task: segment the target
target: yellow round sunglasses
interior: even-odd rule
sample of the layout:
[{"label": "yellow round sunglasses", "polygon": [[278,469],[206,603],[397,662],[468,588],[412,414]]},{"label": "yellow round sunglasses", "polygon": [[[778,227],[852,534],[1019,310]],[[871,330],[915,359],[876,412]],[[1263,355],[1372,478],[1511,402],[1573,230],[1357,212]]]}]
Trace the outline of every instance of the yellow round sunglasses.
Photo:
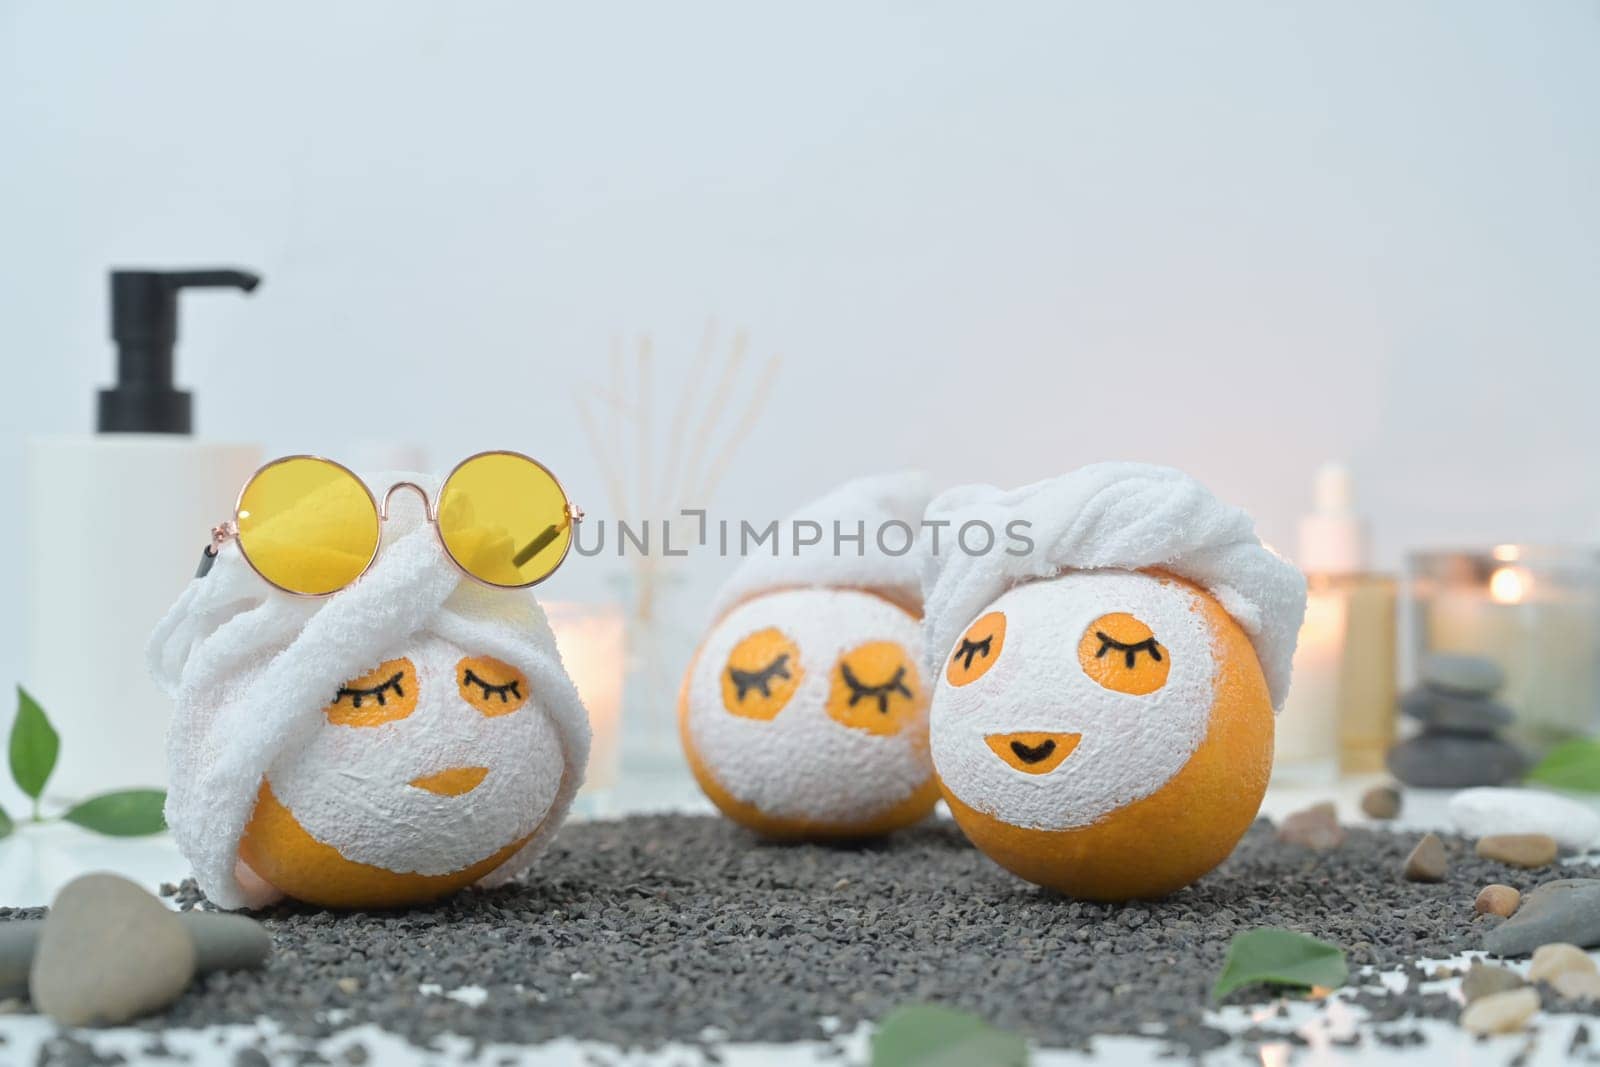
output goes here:
[{"label": "yellow round sunglasses", "polygon": [[245,560],[258,575],[280,590],[302,597],[326,597],[343,589],[365,574],[376,558],[392,495],[403,488],[421,495],[426,512],[449,558],[465,575],[489,586],[511,589],[534,586],[556,571],[570,550],[574,526],[584,517],[552,473],[533,458],[513,451],[485,451],[461,460],[444,480],[435,499],[414,482],[400,481],[386,488],[380,503],[366,484],[344,465],[318,456],[295,455],[273,460],[255,471],[239,494],[233,519],[214,528],[198,573],[204,576],[223,543],[235,539]]}]

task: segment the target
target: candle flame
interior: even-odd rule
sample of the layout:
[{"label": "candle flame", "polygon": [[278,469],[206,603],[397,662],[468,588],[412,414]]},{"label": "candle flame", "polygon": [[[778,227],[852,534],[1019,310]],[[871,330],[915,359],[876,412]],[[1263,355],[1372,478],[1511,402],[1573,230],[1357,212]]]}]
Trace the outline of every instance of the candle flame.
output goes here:
[{"label": "candle flame", "polygon": [[1520,550],[1518,546],[1513,544],[1502,544],[1494,547],[1491,553],[1494,559],[1504,562],[1514,562],[1520,558]]},{"label": "candle flame", "polygon": [[1499,567],[1491,574],[1489,585],[1490,598],[1497,604],[1514,604],[1522,602],[1527,596],[1531,582],[1531,576],[1524,568],[1513,566]]}]

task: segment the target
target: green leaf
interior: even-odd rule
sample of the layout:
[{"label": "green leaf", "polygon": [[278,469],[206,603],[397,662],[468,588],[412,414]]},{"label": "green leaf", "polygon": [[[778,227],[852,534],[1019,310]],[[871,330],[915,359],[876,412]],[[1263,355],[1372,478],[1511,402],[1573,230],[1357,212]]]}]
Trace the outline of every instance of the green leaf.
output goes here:
[{"label": "green leaf", "polygon": [[36,701],[19,684],[18,689],[18,710],[11,730],[9,744],[9,761],[13,779],[25,794],[36,800],[40,797],[56,763],[60,745],[59,736]]},{"label": "green leaf", "polygon": [[1318,986],[1335,988],[1343,984],[1349,975],[1343,949],[1295,931],[1275,928],[1263,928],[1236,935],[1230,943],[1226,960],[1212,992],[1213,1000],[1219,1000],[1235,990],[1248,985],[1261,984],[1307,988]]},{"label": "green leaf", "polygon": [[14,830],[14,824],[12,819],[2,806],[0,809],[0,839],[7,836]]},{"label": "green leaf", "polygon": [[871,1067],[969,1067],[980,1063],[988,1067],[1025,1067],[1028,1057],[1027,1042],[1019,1035],[994,1028],[975,1015],[931,1005],[907,1005],[894,1010],[881,1021],[871,1040]]},{"label": "green leaf", "polygon": [[151,789],[136,789],[99,795],[82,802],[65,813],[63,819],[99,833],[114,836],[137,836],[158,833],[166,828],[163,812],[166,795],[164,791]]},{"label": "green leaf", "polygon": [[1554,748],[1526,775],[1529,781],[1554,788],[1582,792],[1600,792],[1600,739],[1579,739],[1562,743]]}]

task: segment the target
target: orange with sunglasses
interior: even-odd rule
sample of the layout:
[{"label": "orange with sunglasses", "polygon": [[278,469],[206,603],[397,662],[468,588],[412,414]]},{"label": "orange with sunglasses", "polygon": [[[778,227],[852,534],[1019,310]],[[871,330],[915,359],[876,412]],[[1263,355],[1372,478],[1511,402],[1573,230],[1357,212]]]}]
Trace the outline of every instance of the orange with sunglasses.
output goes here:
[{"label": "orange with sunglasses", "polygon": [[276,459],[257,470],[241,490],[232,520],[216,527],[199,571],[203,576],[223,543],[234,539],[249,566],[272,586],[299,597],[331,596],[360,578],[376,559],[391,497],[403,488],[418,492],[447,555],[466,576],[492,587],[514,589],[534,586],[554,573],[570,550],[575,524],[584,517],[552,473],[537,461],[518,452],[484,451],[464,459],[445,477],[435,498],[415,482],[401,481],[385,488],[381,502],[361,479],[341,464],[317,456],[297,455]]}]

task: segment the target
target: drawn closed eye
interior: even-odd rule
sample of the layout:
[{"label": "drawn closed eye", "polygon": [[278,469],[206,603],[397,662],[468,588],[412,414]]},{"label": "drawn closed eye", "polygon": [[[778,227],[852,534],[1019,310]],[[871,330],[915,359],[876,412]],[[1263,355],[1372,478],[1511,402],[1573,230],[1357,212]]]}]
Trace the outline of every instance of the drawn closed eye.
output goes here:
[{"label": "drawn closed eye", "polygon": [[501,703],[506,703],[511,695],[521,699],[520,681],[516,679],[497,685],[482,679],[469,668],[464,670],[462,686],[476,686],[481,688],[484,700],[488,700],[491,696],[498,697]]},{"label": "drawn closed eye", "polygon": [[882,736],[897,734],[926,706],[926,696],[923,692],[913,656],[901,644],[880,640],[865,643],[847,652],[840,658],[831,680],[826,709],[834,720],[844,726]]},{"label": "drawn closed eye", "polygon": [[398,698],[404,698],[405,694],[402,680],[404,676],[403,671],[396,671],[378,685],[369,688],[346,686],[340,688],[335,695],[334,703],[338,704],[342,700],[349,700],[351,708],[361,708],[365,700],[375,699],[379,706],[387,706],[387,696],[391,694]]},{"label": "drawn closed eye", "polygon": [[729,666],[729,676],[735,687],[737,700],[742,702],[752,690],[758,690],[761,696],[769,698],[772,696],[772,684],[775,679],[790,680],[793,676],[789,668],[790,653],[785,652],[780,654],[769,664],[757,671],[743,671]]},{"label": "drawn closed eye", "polygon": [[782,709],[797,690],[804,673],[797,644],[777,628],[768,628],[747,635],[733,647],[721,675],[721,694],[724,708],[734,716],[770,722]]},{"label": "drawn closed eye", "polygon": [[417,708],[418,684],[414,666],[408,658],[398,658],[381,663],[371,671],[349,680],[339,687],[324,713],[330,723],[337,726],[370,727],[407,717]]},{"label": "drawn closed eye", "polygon": [[857,678],[846,661],[840,664],[841,675],[850,690],[848,704],[853,707],[862,699],[876,699],[880,713],[887,713],[890,695],[899,694],[909,699],[913,697],[912,691],[904,684],[906,665],[900,665],[888,681],[877,685],[868,685]]},{"label": "drawn closed eye", "polygon": [[1128,613],[1112,613],[1100,617],[1090,624],[1081,638],[1078,650],[1079,662],[1086,675],[1104,688],[1135,696],[1149,695],[1165,686],[1170,672],[1171,658],[1166,648],[1160,644],[1148,625]]},{"label": "drawn closed eye", "polygon": [[957,687],[967,685],[977,680],[990,670],[1004,650],[1008,620],[1003,612],[991,611],[982,616],[969,627],[950,656],[945,675],[947,683]]},{"label": "drawn closed eye", "polygon": [[1108,652],[1114,649],[1124,655],[1126,668],[1131,670],[1135,667],[1138,653],[1145,652],[1156,662],[1162,661],[1163,657],[1158,644],[1153,636],[1133,644],[1124,643],[1097,629],[1095,636],[1101,643],[1095,658],[1104,658]]},{"label": "drawn closed eye", "polygon": [[488,718],[511,714],[523,706],[528,698],[528,683],[525,675],[513,665],[492,657],[479,656],[462,659],[457,665],[457,683],[460,694],[467,703]]},{"label": "drawn closed eye", "polygon": [[962,669],[970,672],[974,656],[981,654],[984,658],[990,657],[993,636],[986,636],[980,641],[974,641],[964,636],[954,656],[962,661]]}]

